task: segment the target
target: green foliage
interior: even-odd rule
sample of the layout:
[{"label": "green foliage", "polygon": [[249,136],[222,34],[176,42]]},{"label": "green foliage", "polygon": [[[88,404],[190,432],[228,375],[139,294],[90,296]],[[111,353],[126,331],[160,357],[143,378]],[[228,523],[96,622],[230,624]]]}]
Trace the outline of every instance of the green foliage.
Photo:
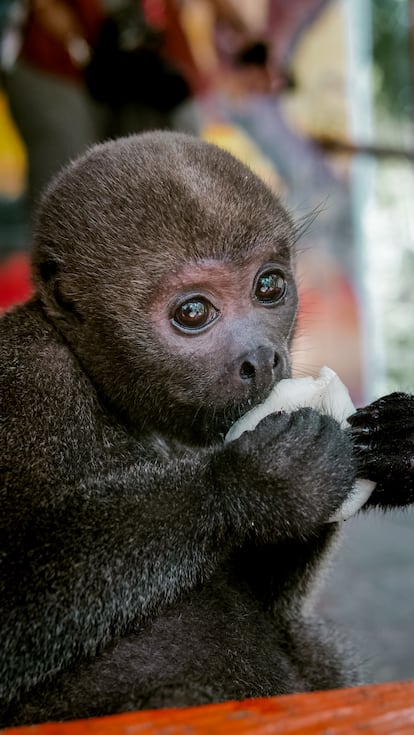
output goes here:
[{"label": "green foliage", "polygon": [[377,103],[390,114],[397,117],[411,117],[413,113],[412,72],[411,24],[410,13],[410,0],[371,0],[373,25],[373,54],[375,67]]}]

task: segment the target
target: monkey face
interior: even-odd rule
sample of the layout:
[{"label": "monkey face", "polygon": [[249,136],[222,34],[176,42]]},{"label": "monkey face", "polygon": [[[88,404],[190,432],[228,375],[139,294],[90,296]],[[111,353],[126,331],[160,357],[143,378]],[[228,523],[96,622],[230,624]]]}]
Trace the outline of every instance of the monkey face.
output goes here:
[{"label": "monkey face", "polygon": [[245,409],[262,400],[275,382],[290,374],[289,348],[296,313],[297,297],[292,265],[294,229],[285,209],[261,180],[228,153],[187,135],[156,133],[131,137],[99,145],[68,167],[49,187],[40,209],[35,234],[34,269],[39,294],[49,318],[55,323],[98,391],[102,402],[110,405],[111,410],[140,431],[158,429],[178,437],[197,434],[208,439],[227,428]]},{"label": "monkey face", "polygon": [[277,381],[290,375],[290,358],[289,351],[297,305],[297,291],[290,264],[276,252],[256,252],[243,265],[213,260],[186,263],[180,269],[166,277],[157,291],[150,312],[153,325],[153,333],[157,335],[157,353],[162,356],[166,368],[163,383],[171,403],[192,415],[205,424],[222,425],[223,430],[248,407],[262,400]]}]

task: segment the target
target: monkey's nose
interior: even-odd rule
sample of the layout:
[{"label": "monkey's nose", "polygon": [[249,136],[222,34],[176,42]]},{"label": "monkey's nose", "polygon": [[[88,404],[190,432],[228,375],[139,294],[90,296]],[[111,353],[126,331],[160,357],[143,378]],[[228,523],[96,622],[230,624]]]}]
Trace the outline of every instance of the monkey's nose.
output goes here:
[{"label": "monkey's nose", "polygon": [[279,354],[270,347],[261,346],[255,350],[250,352],[246,355],[244,355],[240,366],[239,374],[242,380],[251,383],[256,382],[259,388],[264,388],[273,380],[274,372],[280,361]]}]

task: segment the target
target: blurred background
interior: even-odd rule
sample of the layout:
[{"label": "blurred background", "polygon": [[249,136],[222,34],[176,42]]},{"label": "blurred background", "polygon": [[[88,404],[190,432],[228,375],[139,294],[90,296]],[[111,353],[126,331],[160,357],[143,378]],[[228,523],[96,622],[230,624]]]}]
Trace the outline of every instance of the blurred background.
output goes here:
[{"label": "blurred background", "polygon": [[[414,392],[414,131],[413,110],[414,0],[141,0],[0,0],[1,66],[0,103],[0,311],[29,297],[31,291],[29,258],[32,217],[43,188],[61,166],[96,141],[147,129],[164,128],[188,131],[229,149],[254,169],[278,192],[300,227],[298,266],[301,305],[294,354],[295,375],[316,374],[322,365],[331,366],[348,386],[355,404],[361,405],[393,389]],[[357,517],[349,521],[319,607],[352,637],[365,666],[365,680],[371,682],[414,677],[414,514],[408,511]]]}]

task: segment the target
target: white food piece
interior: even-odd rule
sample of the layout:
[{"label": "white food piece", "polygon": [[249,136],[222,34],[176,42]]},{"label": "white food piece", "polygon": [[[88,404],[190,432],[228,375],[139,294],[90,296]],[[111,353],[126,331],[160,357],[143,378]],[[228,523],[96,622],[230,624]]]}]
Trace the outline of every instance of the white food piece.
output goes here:
[{"label": "white food piece", "polygon": [[[355,408],[347,389],[334,371],[327,367],[322,367],[318,378],[307,377],[303,378],[285,379],[277,383],[265,401],[248,412],[232,426],[226,436],[225,441],[232,441],[238,438],[246,431],[252,431],[263,418],[269,414],[282,411],[290,412],[302,407],[310,407],[334,418],[339,422],[342,428],[347,428],[347,417],[354,413]],[[331,517],[330,522],[335,522],[348,519],[353,515],[363,506],[370,496],[375,486],[374,482],[359,478],[355,483],[353,489],[337,512]]]}]

